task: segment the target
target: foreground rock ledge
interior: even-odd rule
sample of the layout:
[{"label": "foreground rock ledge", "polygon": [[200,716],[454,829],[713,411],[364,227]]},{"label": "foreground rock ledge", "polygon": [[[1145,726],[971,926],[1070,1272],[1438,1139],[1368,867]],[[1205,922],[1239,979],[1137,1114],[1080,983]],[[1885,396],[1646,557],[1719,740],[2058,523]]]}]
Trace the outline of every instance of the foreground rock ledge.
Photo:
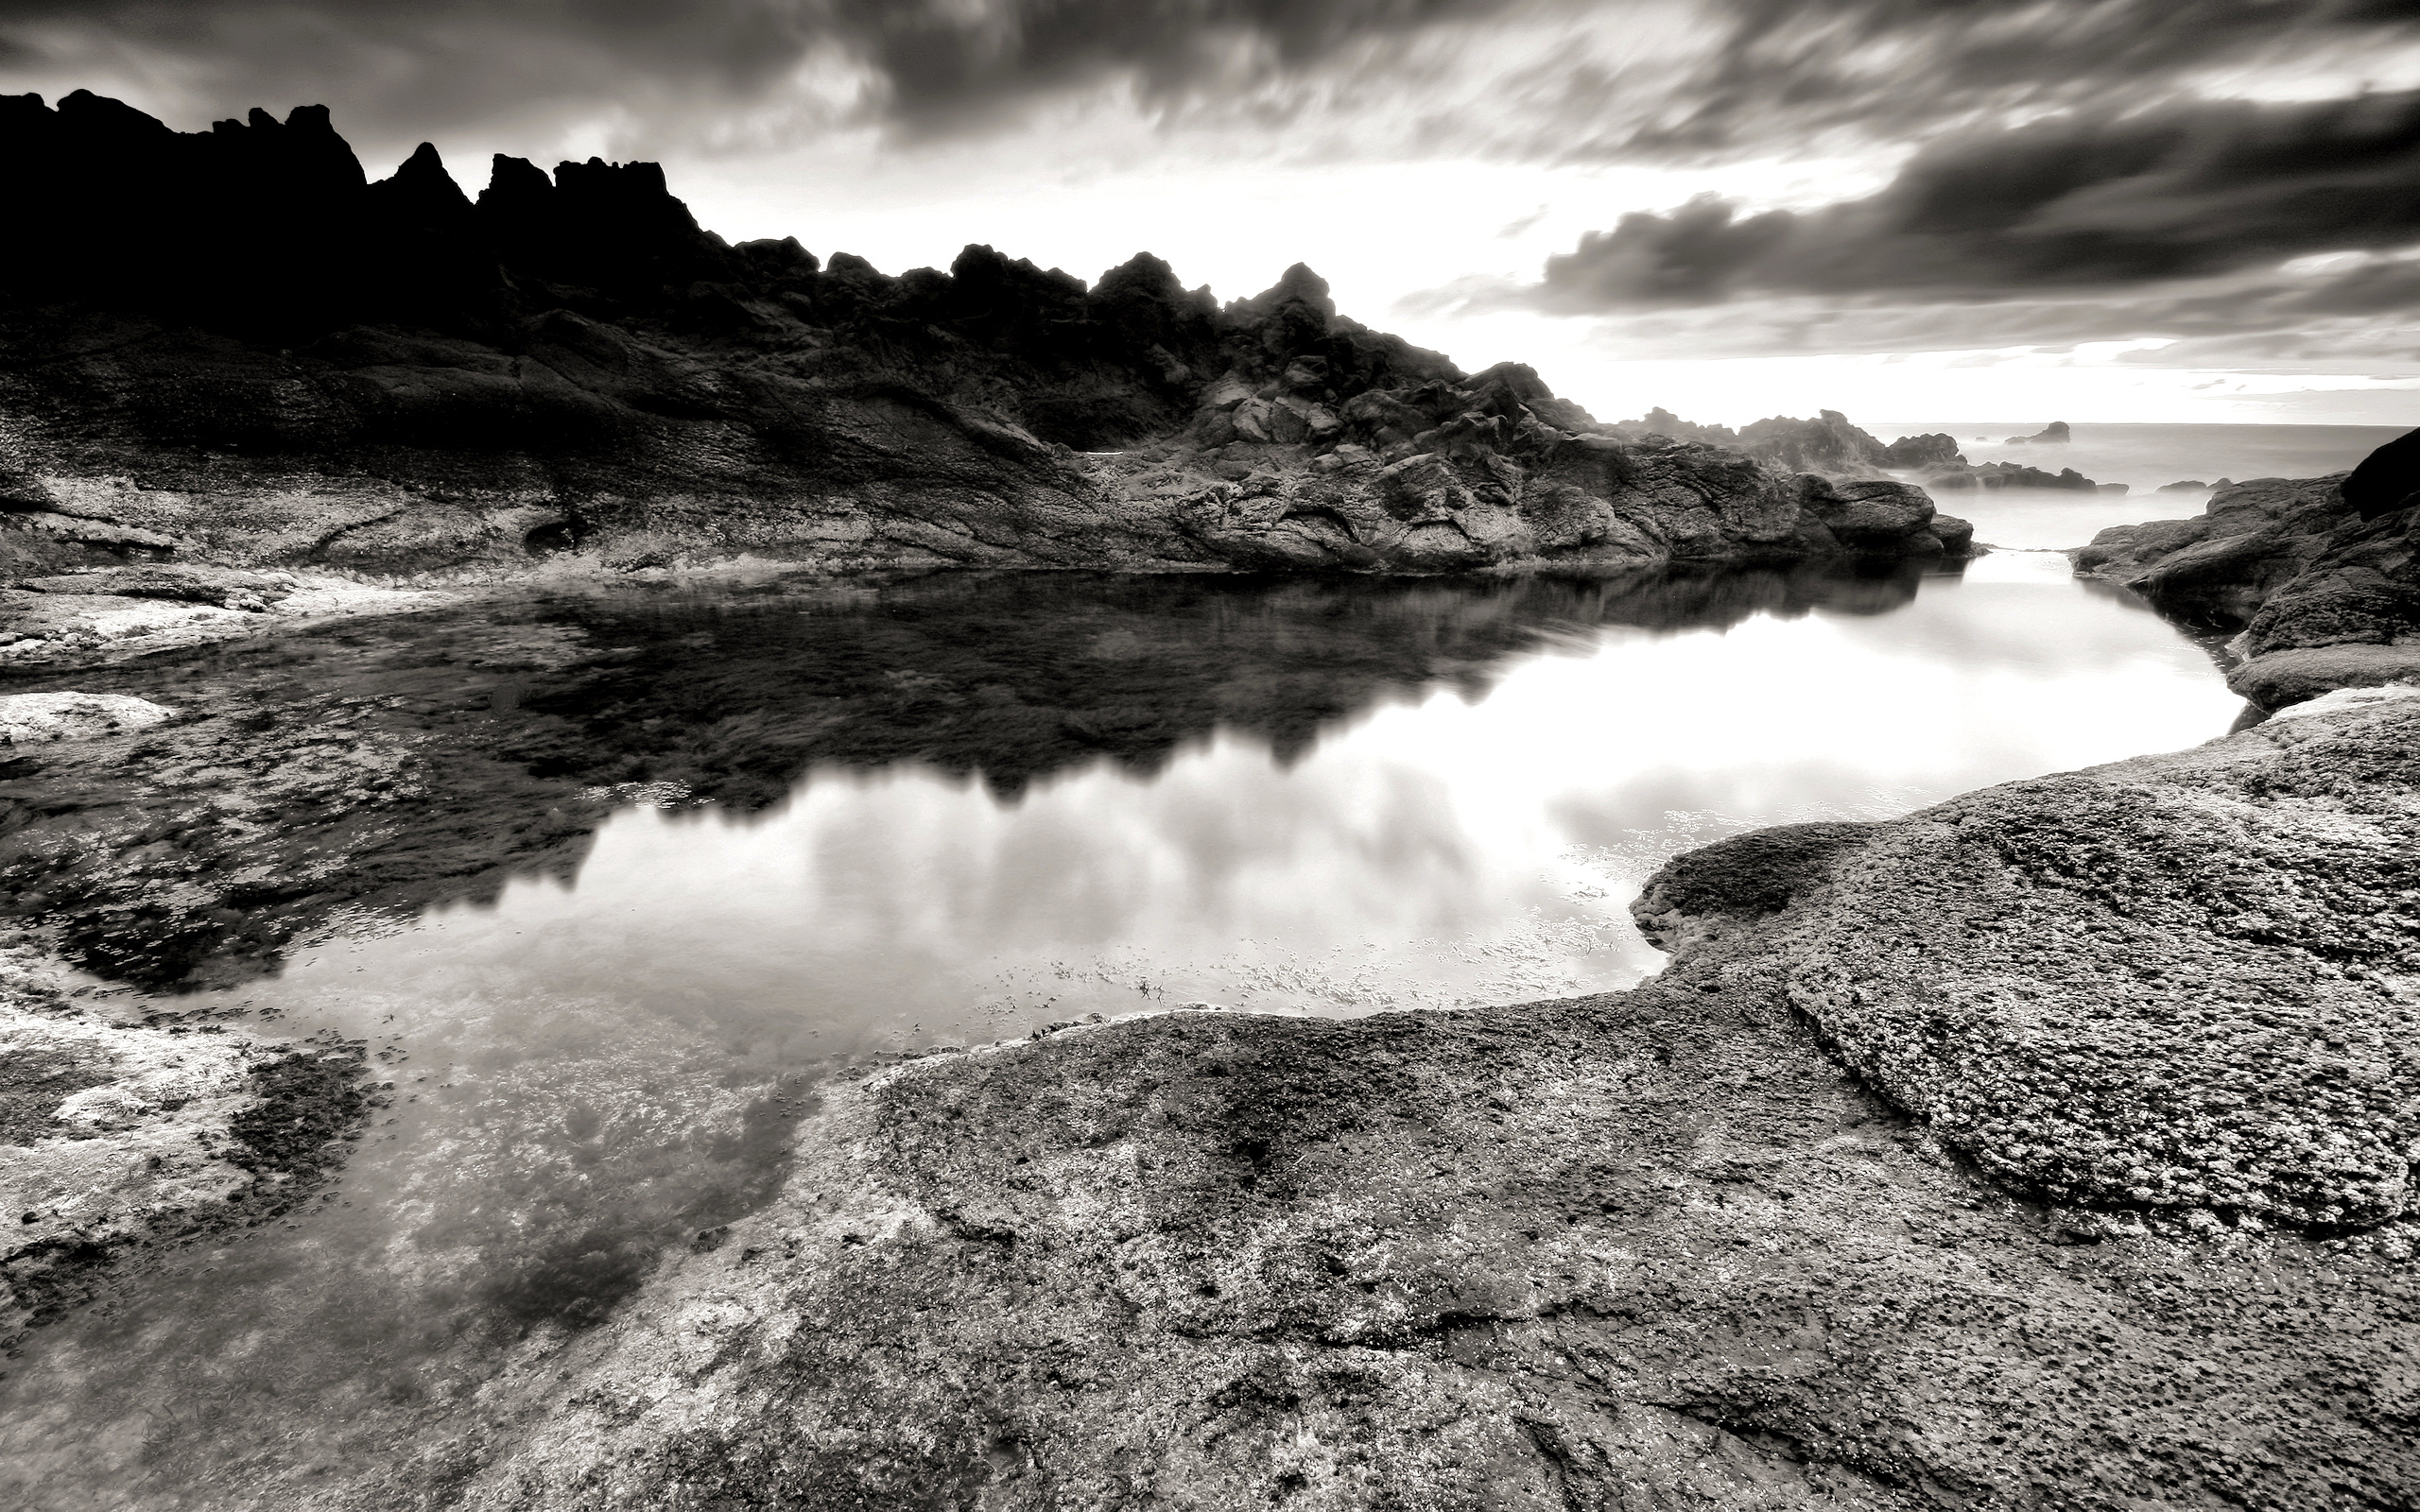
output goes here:
[{"label": "foreground rock ledge", "polygon": [[[1678,954],[1670,971],[1636,990],[1553,1005],[1335,1022],[1180,1013],[917,1063],[837,1094],[806,1127],[783,1197],[666,1267],[619,1319],[489,1392],[493,1436],[428,1450],[472,1507],[2312,1507],[2408,1505],[2420,1487],[2420,1288],[2402,1211],[2412,1134],[2408,892],[2378,899],[2409,854],[2420,701],[2398,698],[2276,722],[2195,750],[2000,788],[1883,825],[1799,827],[1698,853],[1660,877],[1641,911]],[[1929,1127],[1876,1096],[1820,1042],[1827,1035]]]}]

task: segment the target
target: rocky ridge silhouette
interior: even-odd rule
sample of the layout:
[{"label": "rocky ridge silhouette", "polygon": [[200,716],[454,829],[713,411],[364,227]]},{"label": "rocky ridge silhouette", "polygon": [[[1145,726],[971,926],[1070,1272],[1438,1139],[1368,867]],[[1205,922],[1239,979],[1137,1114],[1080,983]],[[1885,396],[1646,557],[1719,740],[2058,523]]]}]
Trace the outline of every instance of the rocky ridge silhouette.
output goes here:
[{"label": "rocky ridge silhouette", "polygon": [[0,151],[24,169],[16,208],[49,232],[0,248],[0,566],[23,576],[131,559],[247,568],[327,566],[382,573],[507,567],[570,550],[612,568],[748,552],[830,563],[1439,571],[1543,560],[1616,563],[1959,554],[1972,534],[1908,485],[1765,466],[1720,447],[1615,436],[1515,363],[1477,373],[1338,314],[1324,281],[1299,264],[1262,295],[1220,305],[1147,253],[1086,283],[972,245],[949,267],[889,276],[844,251],[821,260],[791,239],[728,243],[701,228],[650,163],[536,164],[501,155],[473,198],[427,146],[374,182],[320,106],[182,134],[121,103],[78,91],[51,108],[33,94],[0,100]]}]

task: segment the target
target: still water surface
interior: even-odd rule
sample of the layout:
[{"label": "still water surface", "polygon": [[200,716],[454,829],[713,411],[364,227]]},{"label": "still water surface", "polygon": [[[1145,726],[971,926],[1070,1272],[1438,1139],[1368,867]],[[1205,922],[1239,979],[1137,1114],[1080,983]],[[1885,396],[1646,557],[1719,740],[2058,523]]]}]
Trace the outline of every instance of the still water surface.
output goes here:
[{"label": "still water surface", "polygon": [[[514,879],[492,902],[441,903],[398,927],[333,936],[226,999],[290,1032],[371,1037],[397,1095],[327,1203],[174,1268],[116,1303],[41,1332],[0,1387],[0,1506],[200,1506],[391,1475],[394,1486],[440,1486],[489,1452],[496,1396],[628,1295],[666,1248],[761,1204],[780,1181],[786,1132],[823,1082],[888,1052],[1019,1038],[1051,1022],[1197,1006],[1320,1015],[1525,1001],[1629,986],[1660,964],[1624,912],[1645,877],[1675,850],[1772,821],[1893,816],[1984,784],[2193,744],[2223,732],[2238,712],[2206,653],[2124,596],[2074,582],[2058,556],[2009,552],[1935,575],[1765,574],[1703,580],[1147,585],[1079,576],[878,591],[752,593],[744,622],[789,648],[855,645],[885,616],[973,614],[1002,593],[1037,623],[1082,628],[1035,677],[1120,679],[1131,719],[1198,711],[1167,749],[1020,765],[856,755],[799,770],[769,805],[699,800],[681,780],[631,784],[573,875]],[[1032,687],[954,679],[997,632],[947,658],[861,671],[932,695],[936,719],[1032,721]],[[700,591],[655,597],[646,614],[657,641],[728,639],[740,608]],[[591,595],[529,611],[591,635],[618,610]],[[1419,677],[1350,675],[1378,643],[1420,664]],[[1288,717],[1260,718],[1283,650]],[[1179,656],[1154,593],[1186,602]],[[759,710],[700,728],[729,732],[778,715]]]}]

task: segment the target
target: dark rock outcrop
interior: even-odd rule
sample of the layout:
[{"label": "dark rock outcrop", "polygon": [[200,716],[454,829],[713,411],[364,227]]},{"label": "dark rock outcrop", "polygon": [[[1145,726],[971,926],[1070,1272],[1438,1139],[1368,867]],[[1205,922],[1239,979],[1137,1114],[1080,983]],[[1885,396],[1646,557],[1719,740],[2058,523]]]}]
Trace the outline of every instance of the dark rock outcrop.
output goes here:
[{"label": "dark rock outcrop", "polygon": [[1895,535],[1861,515],[1844,539],[1801,495],[1820,448],[1776,446],[1774,467],[1706,446],[1621,439],[1516,364],[1476,374],[1339,314],[1323,280],[1299,265],[1263,294],[1220,307],[1147,253],[1086,284],[972,245],[950,266],[889,277],[846,252],[821,261],[790,239],[731,245],[700,228],[652,163],[495,162],[474,200],[424,144],[390,178],[372,182],[320,107],[182,135],[120,104],[79,92],[50,110],[35,95],[0,101],[0,156],[30,165],[13,206],[46,234],[0,240],[0,566],[29,576],[127,559],[398,572],[526,567],[533,556],[585,553],[604,564],[757,552],[842,566],[957,563],[1178,570],[1285,567],[1428,572],[1508,563],[1941,554],[1921,493],[1906,490]]},{"label": "dark rock outcrop", "polygon": [[[2253,730],[2202,749],[1988,791],[1891,823],[1772,830],[1676,862],[1641,904],[1677,958],[1637,991],[1524,1007],[1324,1022],[1182,1012],[920,1061],[825,1098],[778,1201],[664,1267],[616,1320],[483,1394],[444,1465],[454,1505],[503,1509],[731,1504],[1494,1506],[2184,1508],[2397,1503],[2420,1476],[2409,1418],[2415,1289],[2407,1162],[2413,1104],[2408,935],[2342,903],[2394,880],[2409,846],[2420,701]],[[400,1463],[355,1501],[407,1503],[418,1490]]]},{"label": "dark rock outcrop", "polygon": [[1917,436],[1899,438],[1883,449],[1882,461],[1884,466],[1896,470],[1910,470],[1964,466],[1964,459],[1955,438],[1945,433],[1930,433]]},{"label": "dark rock outcrop", "polygon": [[2101,485],[2068,467],[2055,473],[2022,464],[2001,461],[1935,472],[1926,474],[1927,487],[1938,489],[2030,489],[2080,492],[2124,491],[2125,484]]},{"label": "dark rock outcrop", "polygon": [[2217,635],[2230,635],[2242,660],[2230,677],[2230,687],[2262,709],[2277,709],[2328,691],[2420,679],[2420,502],[2395,492],[2397,457],[2410,458],[2410,435],[2381,448],[2361,465],[2379,464],[2355,490],[2371,513],[2345,495],[2360,472],[2308,480],[2261,479],[2219,489],[2201,517],[2107,529],[2074,556],[2078,572],[2108,578],[2140,593],[2166,615]]},{"label": "dark rock outcrop", "polygon": [[2420,431],[2416,431],[2378,447],[2345,477],[2340,489],[2344,501],[2362,520],[2369,521],[2420,504]]},{"label": "dark rock outcrop", "polygon": [[2065,444],[2072,441],[2069,424],[2063,421],[2053,421],[2043,430],[2031,435],[2008,438],[2005,444]]},{"label": "dark rock outcrop", "polygon": [[[2053,472],[2012,461],[1969,464],[1954,437],[1940,432],[1902,438],[1887,444],[1850,422],[1841,411],[1824,410],[1812,421],[1774,416],[1737,430],[1685,421],[1659,407],[1639,420],[1619,422],[1606,429],[1629,438],[1685,441],[1733,450],[1778,466],[1846,479],[1878,479],[1911,471],[1922,474],[1922,486],[1932,490],[1967,491],[2009,488],[2113,493],[2128,491],[2125,484],[2099,483],[2069,468]],[[2019,438],[2067,440],[2064,425],[2055,425],[2059,435]]]},{"label": "dark rock outcrop", "polygon": [[[1885,469],[1901,466],[1892,447],[1850,422],[1841,411],[1821,410],[1815,418],[1769,417],[1738,429],[1686,421],[1658,406],[1641,420],[1617,422],[1606,429],[1627,438],[1677,440],[1728,449],[1789,469],[1851,478],[1880,478]],[[1928,451],[1932,437],[1911,438],[1918,447]],[[1905,439],[1893,445],[1906,450],[1911,442]]]}]

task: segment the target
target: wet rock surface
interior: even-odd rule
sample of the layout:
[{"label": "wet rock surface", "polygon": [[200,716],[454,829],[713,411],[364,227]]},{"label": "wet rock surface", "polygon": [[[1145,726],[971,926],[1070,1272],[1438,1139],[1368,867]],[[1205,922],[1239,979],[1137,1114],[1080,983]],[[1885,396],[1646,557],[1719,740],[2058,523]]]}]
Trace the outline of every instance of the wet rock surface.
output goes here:
[{"label": "wet rock surface", "polygon": [[2182,624],[2232,639],[2239,662],[2230,678],[2230,687],[2265,710],[2281,708],[2337,689],[2420,679],[2420,572],[2411,533],[2420,526],[2420,505],[2412,504],[2409,436],[2381,448],[2351,473],[2313,479],[2257,479],[2219,489],[2200,517],[2106,529],[2073,556],[2079,572],[2122,584]]},{"label": "wet rock surface", "polygon": [[[1679,953],[1669,971],[1634,992],[1560,1004],[1325,1023],[1189,1014],[1073,1029],[1027,1046],[927,1058],[834,1096],[806,1125],[783,1197],[658,1273],[622,1316],[580,1343],[567,1382],[535,1384],[457,1492],[465,1506],[1181,1504],[1211,1498],[1316,1506],[2394,1506],[2420,1483],[2410,1366],[2420,1284],[2402,1209],[2413,1068],[2401,1057],[2389,919],[2299,906],[2391,873],[2419,705],[2398,699],[2332,708],[2183,753],[1976,794],[1900,821],[1773,831],[1684,859],[1640,906]],[[2244,1088],[2230,1059],[2261,1034],[2273,1074]],[[2154,971],[2209,971],[2184,1001]],[[2112,1175],[2102,1156],[2122,1146],[2146,1171]],[[2198,849],[2148,833],[2185,822]]]},{"label": "wet rock surface", "polygon": [[175,711],[129,695],[94,695],[73,692],[0,695],[0,746],[14,747],[93,739],[147,728],[175,717]]},{"label": "wet rock surface", "polygon": [[317,1196],[324,1177],[339,1166],[379,1099],[360,1044],[331,1040],[285,1040],[219,1025],[150,1022],[83,1011],[24,942],[0,947],[0,1349],[12,1354],[26,1332],[106,1294],[160,1251],[226,1242]]}]

